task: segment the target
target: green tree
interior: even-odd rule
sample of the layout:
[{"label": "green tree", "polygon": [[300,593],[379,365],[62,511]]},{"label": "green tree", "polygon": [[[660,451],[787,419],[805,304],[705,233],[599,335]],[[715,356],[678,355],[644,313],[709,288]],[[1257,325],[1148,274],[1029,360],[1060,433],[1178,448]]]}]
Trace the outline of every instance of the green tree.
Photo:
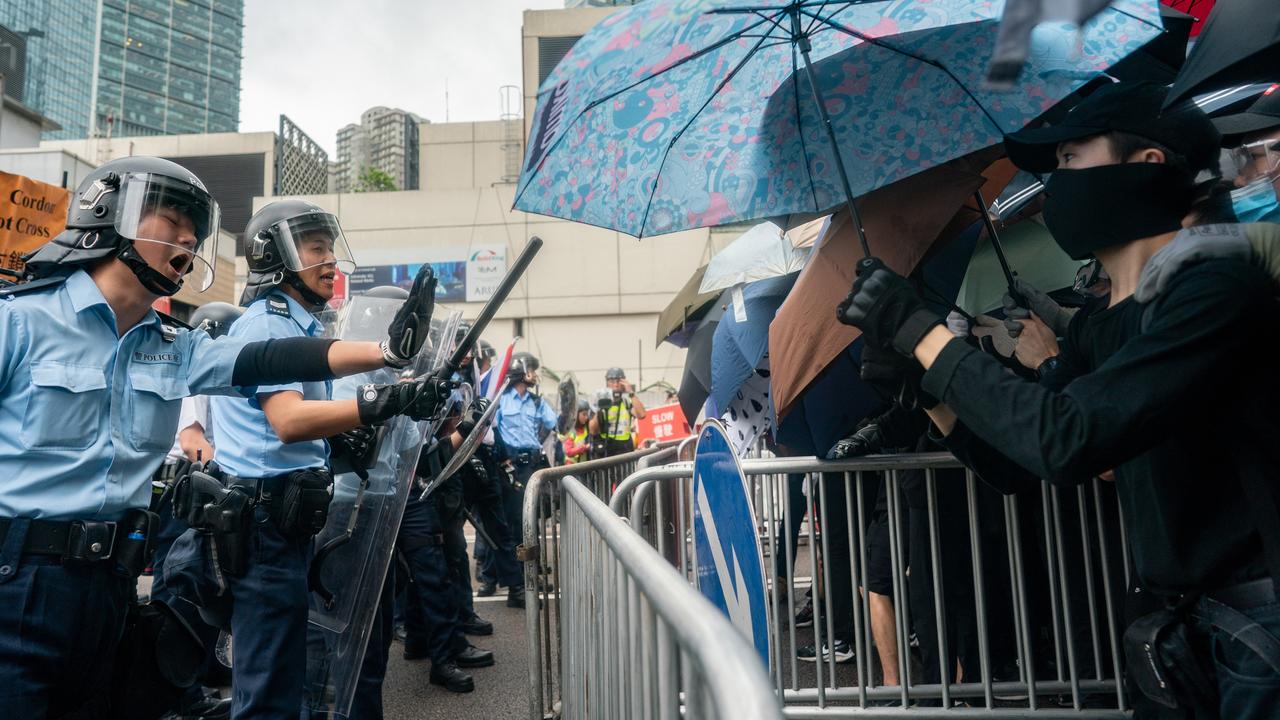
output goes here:
[{"label": "green tree", "polygon": [[393,191],[397,190],[394,178],[387,173],[375,167],[365,167],[358,176],[355,192],[374,192]]}]

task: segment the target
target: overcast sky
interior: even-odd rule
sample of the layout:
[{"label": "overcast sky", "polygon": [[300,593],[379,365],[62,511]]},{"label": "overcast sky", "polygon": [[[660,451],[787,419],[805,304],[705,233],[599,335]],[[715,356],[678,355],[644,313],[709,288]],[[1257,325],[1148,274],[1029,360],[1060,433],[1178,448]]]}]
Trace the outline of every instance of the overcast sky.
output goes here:
[{"label": "overcast sky", "polygon": [[449,121],[491,120],[499,117],[501,85],[521,85],[521,30],[523,9],[564,8],[563,0],[363,0],[246,0],[240,119],[241,132],[276,130],[280,113],[286,114],[336,159],[336,132],[370,107],[380,105],[403,108],[434,122],[446,121],[446,85]]}]

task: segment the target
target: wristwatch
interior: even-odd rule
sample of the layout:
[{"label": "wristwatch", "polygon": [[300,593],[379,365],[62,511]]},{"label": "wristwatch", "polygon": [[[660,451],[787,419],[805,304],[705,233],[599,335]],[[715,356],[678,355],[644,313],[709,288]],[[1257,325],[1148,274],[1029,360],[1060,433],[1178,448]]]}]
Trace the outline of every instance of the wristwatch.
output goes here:
[{"label": "wristwatch", "polygon": [[1048,358],[1039,365],[1036,370],[1038,377],[1044,377],[1045,375],[1056,371],[1062,367],[1062,362],[1059,357],[1055,355]]}]

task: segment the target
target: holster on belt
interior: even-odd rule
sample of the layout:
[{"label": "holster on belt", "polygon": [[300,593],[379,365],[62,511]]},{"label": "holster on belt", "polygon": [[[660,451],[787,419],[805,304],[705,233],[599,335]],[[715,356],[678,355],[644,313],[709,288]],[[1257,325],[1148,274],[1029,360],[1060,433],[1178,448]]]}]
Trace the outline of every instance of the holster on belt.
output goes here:
[{"label": "holster on belt", "polygon": [[238,577],[243,576],[247,570],[250,533],[255,499],[237,487],[226,488],[220,479],[203,468],[193,468],[189,473],[178,480],[174,489],[174,514],[202,533],[210,535],[213,541],[219,567],[227,574]]}]

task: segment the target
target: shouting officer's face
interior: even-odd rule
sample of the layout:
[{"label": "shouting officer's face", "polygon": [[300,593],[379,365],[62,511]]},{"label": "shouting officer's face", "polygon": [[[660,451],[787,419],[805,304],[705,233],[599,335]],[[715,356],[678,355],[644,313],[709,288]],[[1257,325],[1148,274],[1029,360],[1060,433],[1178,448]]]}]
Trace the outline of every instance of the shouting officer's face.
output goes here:
[{"label": "shouting officer's face", "polygon": [[301,266],[306,269],[297,272],[298,276],[308,288],[327,301],[334,296],[334,284],[337,270],[332,238],[320,231],[304,234],[297,244],[297,250]]},{"label": "shouting officer's face", "polygon": [[197,243],[194,221],[177,207],[160,206],[150,211],[140,220],[136,234],[140,238],[134,242],[137,252],[152,268],[162,273],[173,282],[178,282],[191,267]]}]

